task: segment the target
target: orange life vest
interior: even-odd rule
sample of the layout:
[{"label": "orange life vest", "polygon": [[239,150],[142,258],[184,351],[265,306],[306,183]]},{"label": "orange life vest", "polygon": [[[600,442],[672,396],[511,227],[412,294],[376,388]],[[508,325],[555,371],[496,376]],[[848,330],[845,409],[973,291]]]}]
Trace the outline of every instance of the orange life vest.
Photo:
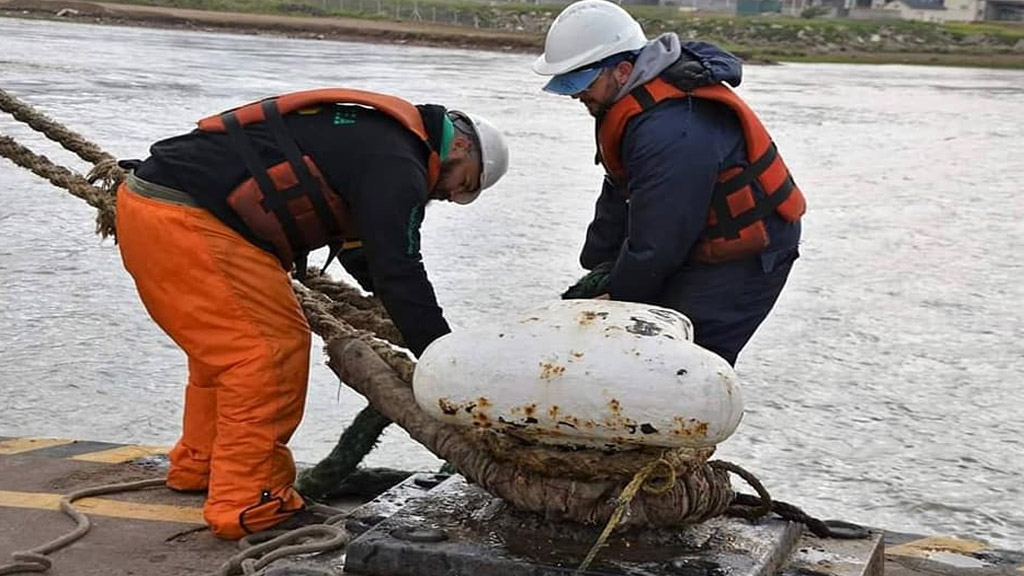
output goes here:
[{"label": "orange life vest", "polygon": [[[440,176],[440,158],[438,152],[430,148],[428,134],[418,109],[412,104],[397,97],[350,89],[322,89],[285,94],[252,103],[200,120],[198,126],[200,130],[211,132],[228,132],[251,176],[228,195],[227,202],[256,237],[272,245],[276,256],[287,270],[296,262],[299,276],[304,275],[305,257],[310,251],[326,245],[340,246],[353,231],[347,203],[329,184],[311,158],[302,153],[283,120],[285,114],[326,104],[355,104],[371,107],[392,117],[423,140],[430,150],[428,162],[428,188],[432,189]],[[243,130],[244,125],[265,122],[286,161],[267,167]]]},{"label": "orange life vest", "polygon": [[[659,77],[633,90],[613,104],[600,121],[597,134],[600,160],[613,181],[625,185],[627,171],[621,160],[621,143],[628,120],[665,100],[693,97],[713,100],[727,105],[738,116],[746,144],[748,167],[730,167],[719,173],[704,234],[691,255],[692,260],[704,262],[722,262],[751,257],[762,252],[770,242],[763,220],[773,212],[790,222],[798,221],[806,209],[805,198],[793,179],[770,136],[756,115],[737,94],[724,85],[703,87],[686,92]],[[764,195],[756,194],[752,185],[756,181]]]}]

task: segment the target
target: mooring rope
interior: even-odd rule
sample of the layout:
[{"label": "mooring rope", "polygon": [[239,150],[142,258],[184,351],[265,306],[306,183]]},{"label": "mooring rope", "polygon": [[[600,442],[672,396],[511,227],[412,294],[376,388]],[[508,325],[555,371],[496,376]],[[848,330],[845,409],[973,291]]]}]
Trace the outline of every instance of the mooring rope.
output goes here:
[{"label": "mooring rope", "polygon": [[70,130],[60,123],[51,119],[26,103],[22,102],[4,90],[0,87],[0,109],[10,114],[17,120],[21,121],[78,156],[83,160],[94,165],[101,165],[107,162],[116,162],[115,158],[104,151],[98,146],[77,133]]},{"label": "mooring rope", "polygon": [[341,525],[348,518],[349,513],[334,508],[321,505],[309,505],[308,510],[328,516],[322,523],[304,526],[290,531],[270,530],[248,536],[239,541],[240,552],[223,563],[219,569],[209,576],[232,576],[236,574],[252,575],[276,560],[295,555],[320,553],[344,547],[351,541],[351,534]]},{"label": "mooring rope", "polygon": [[80,489],[60,498],[59,504],[62,511],[76,522],[76,526],[72,531],[44,544],[25,551],[12,552],[13,563],[0,566],[0,575],[33,572],[45,572],[51,568],[52,562],[46,555],[76,541],[85,535],[91,527],[91,521],[87,516],[76,509],[71,503],[82,498],[107,494],[137,490],[165,485],[165,479],[151,479],[145,480]]},{"label": "mooring rope", "polygon": [[55,164],[45,156],[36,154],[10,137],[0,134],[0,154],[22,168],[27,169],[58,187],[66,190],[75,196],[79,197],[98,210],[96,232],[104,238],[115,236],[114,198],[101,189],[94,186],[85,178],[70,169]]},{"label": "mooring rope", "polygon": [[[651,462],[639,470],[618,496],[616,507],[602,532],[574,573],[577,576],[585,572],[620,522],[623,515],[628,509],[630,504],[641,489],[653,494],[662,494],[671,489],[676,483],[676,468],[663,457]],[[653,474],[661,466],[668,471],[668,480],[662,480],[661,484],[649,484]]]},{"label": "mooring rope", "polygon": [[319,269],[315,268],[310,268],[303,283],[309,289],[324,295],[338,305],[364,312],[364,314],[358,314],[346,310],[349,324],[357,328],[372,332],[379,338],[397,346],[404,346],[403,337],[391,321],[382,303],[378,298],[371,296],[364,296],[358,289],[336,281]]},{"label": "mooring rope", "polygon": [[323,500],[332,496],[341,482],[355,472],[358,466],[375,446],[384,430],[392,423],[370,405],[358,413],[341,435],[332,451],[316,465],[299,473],[294,487],[304,496],[318,500]]}]

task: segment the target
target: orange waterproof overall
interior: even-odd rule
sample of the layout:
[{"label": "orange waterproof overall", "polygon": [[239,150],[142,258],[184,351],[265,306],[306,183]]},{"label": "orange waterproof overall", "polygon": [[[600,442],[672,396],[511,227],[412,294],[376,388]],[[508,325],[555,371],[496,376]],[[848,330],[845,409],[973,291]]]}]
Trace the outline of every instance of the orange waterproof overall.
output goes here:
[{"label": "orange waterproof overall", "polygon": [[125,267],[133,277],[143,303],[156,323],[185,351],[189,361],[182,436],[171,452],[167,486],[177,490],[209,490],[203,513],[214,535],[232,540],[274,526],[303,506],[303,500],[293,488],[295,465],[286,444],[301,420],[306,394],[311,338],[309,328],[291,288],[290,279],[276,257],[252,244],[203,209],[139,195],[123,184],[117,193],[117,225],[119,245]]}]

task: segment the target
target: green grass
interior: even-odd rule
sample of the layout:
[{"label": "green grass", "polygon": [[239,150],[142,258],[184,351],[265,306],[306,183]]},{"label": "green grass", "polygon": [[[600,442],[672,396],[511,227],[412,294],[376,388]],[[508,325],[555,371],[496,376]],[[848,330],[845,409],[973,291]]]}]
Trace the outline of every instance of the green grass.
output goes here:
[{"label": "green grass", "polygon": [[275,0],[109,0],[114,3],[150,6],[216,11],[273,14],[282,14],[287,12],[281,8],[286,3]]},{"label": "green grass", "polygon": [[[1024,38],[1024,24],[1006,23],[958,23],[936,24],[912,21],[889,20],[873,21],[822,18],[812,19],[778,15],[749,16],[745,17],[719,13],[685,13],[669,7],[649,6],[633,6],[628,10],[647,26],[649,33],[692,27],[699,32],[720,29],[727,30],[749,26],[769,35],[789,36],[803,29],[838,37],[851,35],[871,35],[883,30],[926,37],[947,37],[986,36],[1014,41]],[[362,0],[363,10],[356,10],[358,0],[110,0],[119,3],[207,10],[273,14],[376,15],[377,0]],[[457,10],[468,17],[476,15],[488,22],[504,16],[557,14],[562,5],[508,2],[492,3],[466,1],[418,0],[417,4],[421,14],[436,9],[448,13]],[[396,1],[402,5],[404,13],[412,12],[413,0],[381,0],[383,18],[393,13]]]},{"label": "green grass", "polygon": [[[683,39],[691,38],[715,42],[750,59],[820,62],[913,62],[931,64],[1024,68],[1024,53],[1014,48],[1024,37],[1024,23],[955,23],[939,24],[895,20],[873,21],[820,18],[810,19],[773,14],[744,17],[729,14],[680,12],[673,8],[653,6],[628,7],[650,36],[665,32],[678,32]],[[334,16],[363,19],[411,21],[414,0],[109,0],[115,2],[192,9],[281,15]],[[489,3],[460,0],[415,0],[423,24],[478,26],[481,30],[520,31],[528,38],[540,38],[562,5],[511,2]]]},{"label": "green grass", "polygon": [[948,23],[943,26],[954,33],[966,36],[984,35],[997,36],[1016,39],[1024,39],[1024,23],[1011,23],[981,22],[979,23]]}]

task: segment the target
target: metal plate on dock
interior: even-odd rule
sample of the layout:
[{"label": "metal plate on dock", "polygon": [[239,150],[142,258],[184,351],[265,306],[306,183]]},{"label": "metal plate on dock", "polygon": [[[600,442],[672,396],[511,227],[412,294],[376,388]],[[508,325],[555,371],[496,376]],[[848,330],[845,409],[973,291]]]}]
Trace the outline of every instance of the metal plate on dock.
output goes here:
[{"label": "metal plate on dock", "polygon": [[[597,539],[602,528],[541,521],[537,516],[516,511],[456,475],[422,496],[413,499],[353,541],[346,551],[345,572],[373,576],[545,576],[572,574]],[[766,520],[756,525],[737,519],[719,518],[684,529],[629,532],[612,536],[586,574],[597,575],[769,576],[775,573],[790,554],[803,526],[779,520]]]}]

